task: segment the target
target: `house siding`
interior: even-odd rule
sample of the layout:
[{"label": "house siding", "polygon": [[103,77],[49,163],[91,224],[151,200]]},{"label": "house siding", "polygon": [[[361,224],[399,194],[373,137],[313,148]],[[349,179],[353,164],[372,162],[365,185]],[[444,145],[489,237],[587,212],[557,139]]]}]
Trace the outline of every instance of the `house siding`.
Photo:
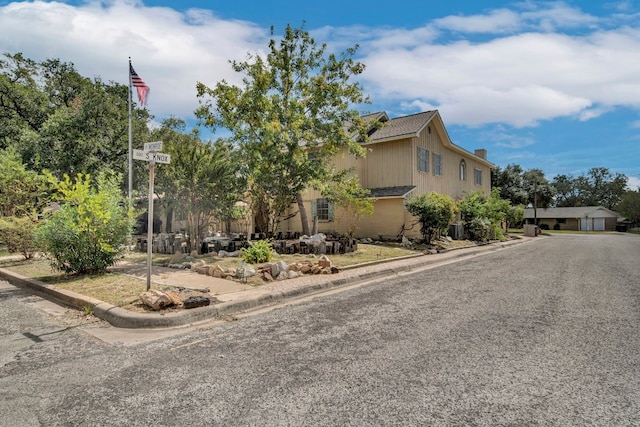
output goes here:
[{"label": "house siding", "polygon": [[[401,186],[416,186],[408,196],[414,196],[431,192],[446,194],[455,199],[464,198],[466,194],[482,191],[487,195],[490,191],[490,163],[452,144],[440,118],[437,113],[417,134],[409,135],[395,139],[376,141],[365,145],[367,152],[366,157],[357,158],[343,149],[333,158],[332,163],[336,170],[352,169],[363,188],[383,188]],[[420,231],[415,219],[405,210],[403,197],[375,200],[373,216],[355,219],[338,207],[334,208],[334,221],[319,221],[318,232],[344,234],[354,229],[355,237],[388,238],[397,238],[402,232],[406,237],[415,238],[420,237]],[[322,196],[317,190],[309,189],[302,194],[311,228],[313,219],[311,215],[311,201]],[[279,224],[281,231],[302,231],[299,214]],[[418,146],[427,149],[429,153],[427,172],[418,171]],[[441,175],[434,175],[433,154],[441,155]],[[474,168],[482,172],[482,185],[477,185],[474,179]],[[460,163],[463,159],[466,166],[466,180],[460,180]],[[292,214],[298,211],[298,205],[292,205],[288,213]]]}]

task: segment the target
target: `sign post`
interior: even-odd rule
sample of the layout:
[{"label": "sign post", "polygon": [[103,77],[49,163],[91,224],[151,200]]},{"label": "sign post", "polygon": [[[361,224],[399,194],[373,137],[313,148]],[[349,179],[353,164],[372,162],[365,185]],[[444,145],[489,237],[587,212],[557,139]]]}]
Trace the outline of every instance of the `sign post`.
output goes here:
[{"label": "sign post", "polygon": [[148,217],[147,225],[148,229],[147,236],[147,281],[146,290],[150,290],[151,282],[152,249],[153,241],[153,202],[154,186],[155,162],[167,164],[170,164],[170,155],[157,152],[162,149],[162,142],[158,141],[144,144],[144,150],[133,150],[133,158],[137,160],[149,161],[149,174]]}]

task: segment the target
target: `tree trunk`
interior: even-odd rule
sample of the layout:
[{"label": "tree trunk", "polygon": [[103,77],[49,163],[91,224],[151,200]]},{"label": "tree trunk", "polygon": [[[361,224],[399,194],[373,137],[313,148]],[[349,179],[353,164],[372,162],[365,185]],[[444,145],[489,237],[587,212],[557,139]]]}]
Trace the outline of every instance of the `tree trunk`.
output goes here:
[{"label": "tree trunk", "polygon": [[172,232],[172,227],[173,213],[174,211],[173,206],[169,205],[168,207],[167,205],[166,216],[166,223],[165,232],[170,233]]},{"label": "tree trunk", "polygon": [[309,222],[307,214],[302,195],[301,193],[298,193],[296,197],[300,215],[302,228],[302,234],[308,236],[310,235]]}]

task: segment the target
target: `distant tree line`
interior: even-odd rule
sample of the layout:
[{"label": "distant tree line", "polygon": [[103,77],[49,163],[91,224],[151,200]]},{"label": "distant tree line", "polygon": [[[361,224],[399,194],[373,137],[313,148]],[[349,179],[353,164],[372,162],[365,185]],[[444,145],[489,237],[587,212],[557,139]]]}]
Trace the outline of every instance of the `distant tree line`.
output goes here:
[{"label": "distant tree line", "polygon": [[640,222],[640,189],[627,189],[627,177],[620,173],[614,173],[603,167],[593,167],[586,173],[576,177],[569,175],[556,175],[550,182],[545,176],[541,169],[524,170],[520,165],[511,164],[503,168],[498,166],[492,172],[492,187],[498,189],[501,198],[508,200],[514,205],[535,206],[539,208],[559,207],[601,206],[615,211],[633,221]]}]

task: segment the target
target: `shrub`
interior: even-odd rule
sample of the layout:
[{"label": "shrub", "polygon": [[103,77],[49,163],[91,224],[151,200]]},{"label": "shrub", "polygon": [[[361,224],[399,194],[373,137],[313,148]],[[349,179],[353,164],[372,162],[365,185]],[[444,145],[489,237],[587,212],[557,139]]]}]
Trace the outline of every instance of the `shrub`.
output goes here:
[{"label": "shrub", "polygon": [[475,217],[467,224],[469,237],[471,240],[475,240],[480,241],[489,239],[492,228],[491,223],[487,218],[481,217]]},{"label": "shrub", "polygon": [[48,252],[52,268],[69,273],[95,273],[104,272],[107,267],[115,264],[124,250],[124,245],[133,226],[133,210],[123,201],[118,187],[119,175],[99,175],[96,187],[90,185],[90,176],[79,174],[73,183],[66,175],[64,181],[57,183],[62,200],[62,206],[38,229],[37,237],[42,246]]},{"label": "shrub", "polygon": [[454,218],[456,208],[455,203],[450,196],[433,192],[419,195],[408,200],[406,204],[406,209],[413,215],[417,217],[421,225],[421,232],[428,244],[431,240],[436,232],[446,232],[450,223]]},{"label": "shrub", "polygon": [[30,217],[8,217],[6,218],[0,218],[0,240],[7,245],[9,252],[14,253],[20,253],[26,259],[32,259],[38,250],[35,237],[35,231],[38,224],[36,220]]},{"label": "shrub", "polygon": [[249,248],[242,248],[243,260],[248,263],[253,264],[265,262],[269,262],[272,258],[273,254],[273,250],[272,245],[269,241],[265,240],[260,240],[250,244]]}]

